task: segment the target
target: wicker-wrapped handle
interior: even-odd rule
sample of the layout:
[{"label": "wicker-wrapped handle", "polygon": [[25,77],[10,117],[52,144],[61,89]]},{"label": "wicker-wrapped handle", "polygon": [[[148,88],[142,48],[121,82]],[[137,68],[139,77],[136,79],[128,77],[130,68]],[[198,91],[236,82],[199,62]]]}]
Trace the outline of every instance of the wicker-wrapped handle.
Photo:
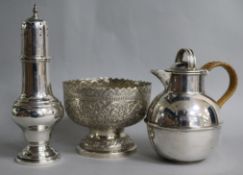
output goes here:
[{"label": "wicker-wrapped handle", "polygon": [[232,67],[228,64],[223,62],[217,61],[212,61],[214,62],[210,62],[202,66],[202,69],[208,69],[206,70],[210,71],[214,68],[218,67],[222,67],[226,70],[229,75],[230,80],[228,88],[221,98],[217,101],[217,103],[221,108],[227,100],[232,96],[235,91],[237,87],[238,81],[237,75],[233,67]]}]

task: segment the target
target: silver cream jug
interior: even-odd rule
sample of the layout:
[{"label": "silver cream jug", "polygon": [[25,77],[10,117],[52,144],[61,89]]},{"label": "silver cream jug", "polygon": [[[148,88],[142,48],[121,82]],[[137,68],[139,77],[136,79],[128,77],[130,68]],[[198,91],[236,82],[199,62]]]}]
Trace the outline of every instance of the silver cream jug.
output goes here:
[{"label": "silver cream jug", "polygon": [[[165,70],[152,70],[151,72],[161,81],[164,86],[164,91],[155,97],[150,106],[145,121],[147,123],[148,133],[150,139],[157,153],[161,156],[167,159],[177,161],[188,162],[199,161],[205,159],[216,145],[218,141],[222,121],[220,117],[220,109],[223,105],[233,94],[237,86],[237,76],[235,70],[228,64],[217,61],[210,62],[206,64],[199,70],[196,66],[196,57],[191,49],[182,49],[178,51],[174,65],[169,69]],[[206,95],[204,88],[204,78],[207,73],[215,67],[223,67],[228,72],[230,79],[230,84],[226,92],[220,99],[216,101]]]}]

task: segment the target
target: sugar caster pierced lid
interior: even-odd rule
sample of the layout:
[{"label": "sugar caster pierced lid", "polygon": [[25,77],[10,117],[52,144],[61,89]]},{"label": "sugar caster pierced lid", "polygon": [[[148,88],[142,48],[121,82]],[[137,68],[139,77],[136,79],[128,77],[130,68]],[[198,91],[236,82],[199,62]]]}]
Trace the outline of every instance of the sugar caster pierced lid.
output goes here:
[{"label": "sugar caster pierced lid", "polygon": [[22,58],[27,59],[47,59],[49,58],[48,51],[48,29],[47,22],[39,17],[37,7],[35,3],[32,12],[33,10],[33,15],[25,20],[22,24],[21,27],[22,46],[21,53]]},{"label": "sugar caster pierced lid", "polygon": [[[158,154],[168,159],[187,162],[205,159],[217,142],[219,134],[219,130],[221,125],[220,112],[220,107],[231,97],[237,86],[237,76],[233,68],[229,65],[225,63],[216,61],[208,63],[199,70],[196,66],[196,57],[191,49],[182,49],[178,51],[175,62],[171,68],[165,70],[152,70],[153,74],[160,79],[164,86],[164,92],[158,95],[151,103],[145,121],[147,123],[148,129],[149,137]],[[217,102],[205,94],[204,85],[204,78],[208,71],[219,66],[224,68],[229,73],[230,79],[230,84],[228,90]]]}]

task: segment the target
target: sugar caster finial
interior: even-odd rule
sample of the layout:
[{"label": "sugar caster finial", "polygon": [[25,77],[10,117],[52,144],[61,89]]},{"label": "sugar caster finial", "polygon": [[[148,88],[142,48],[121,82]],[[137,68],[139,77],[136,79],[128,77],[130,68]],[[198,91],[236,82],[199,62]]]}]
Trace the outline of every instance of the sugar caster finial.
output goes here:
[{"label": "sugar caster finial", "polygon": [[32,13],[33,11],[33,17],[34,19],[38,19],[38,11],[36,3],[33,5]]}]

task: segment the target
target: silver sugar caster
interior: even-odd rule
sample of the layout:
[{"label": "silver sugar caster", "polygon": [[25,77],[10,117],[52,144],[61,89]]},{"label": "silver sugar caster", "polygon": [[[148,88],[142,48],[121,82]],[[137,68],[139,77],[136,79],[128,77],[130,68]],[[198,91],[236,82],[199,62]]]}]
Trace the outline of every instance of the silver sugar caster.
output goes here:
[{"label": "silver sugar caster", "polygon": [[52,162],[58,158],[59,158],[59,154],[50,146],[50,138],[53,127],[63,116],[64,112],[62,105],[53,95],[47,67],[50,60],[48,53],[48,27],[46,22],[38,17],[36,6],[34,4],[33,12],[33,16],[23,22],[21,27],[22,49],[21,57],[22,65],[22,89],[20,97],[14,102],[12,109],[13,119],[22,130],[24,133],[25,138],[27,142],[27,146],[17,155],[16,161],[20,163],[39,164],[46,164]]}]

